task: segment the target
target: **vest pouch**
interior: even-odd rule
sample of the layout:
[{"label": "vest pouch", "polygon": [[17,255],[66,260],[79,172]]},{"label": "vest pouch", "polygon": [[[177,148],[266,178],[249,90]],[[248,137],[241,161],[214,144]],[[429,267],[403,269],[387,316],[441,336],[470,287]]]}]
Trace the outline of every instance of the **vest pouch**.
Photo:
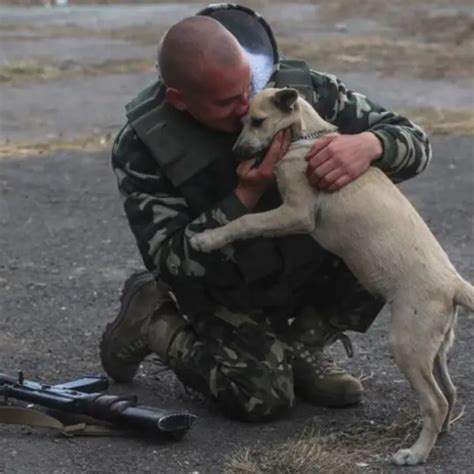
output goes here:
[{"label": "vest pouch", "polygon": [[317,243],[310,235],[290,235],[284,237],[278,238],[276,242],[279,251],[281,255],[284,267],[284,273],[289,276],[294,275],[303,268],[310,267],[314,269],[321,265],[331,254]]},{"label": "vest pouch", "polygon": [[[253,283],[260,279],[265,279],[271,276],[275,276],[274,280],[279,277],[284,269],[284,263],[282,259],[281,253],[277,245],[278,239],[258,237],[234,242],[235,255],[238,267],[248,283]],[[253,212],[260,213],[274,209],[281,205],[281,199],[279,193],[275,188],[271,188],[264,193]]]},{"label": "vest pouch", "polygon": [[251,284],[260,279],[266,278],[272,275],[280,275],[284,268],[282,259],[273,239],[265,238],[256,238],[234,243],[235,255],[235,259],[238,267],[247,282]]}]

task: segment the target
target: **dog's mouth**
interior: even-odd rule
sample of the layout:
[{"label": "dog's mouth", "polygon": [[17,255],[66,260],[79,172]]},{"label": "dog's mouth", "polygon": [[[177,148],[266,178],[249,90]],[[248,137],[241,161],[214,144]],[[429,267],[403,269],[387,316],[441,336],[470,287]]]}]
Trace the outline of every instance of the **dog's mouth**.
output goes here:
[{"label": "dog's mouth", "polygon": [[254,164],[252,165],[252,169],[258,168],[262,162],[263,162],[268,151],[270,147],[269,146],[262,148],[255,153],[254,151],[253,157],[255,160]]},{"label": "dog's mouth", "polygon": [[251,159],[255,159],[254,165],[253,163],[252,168],[253,169],[257,168],[263,162],[268,151],[271,146],[266,146],[256,150],[258,151],[252,150],[235,150],[236,157],[239,162],[243,162]]}]

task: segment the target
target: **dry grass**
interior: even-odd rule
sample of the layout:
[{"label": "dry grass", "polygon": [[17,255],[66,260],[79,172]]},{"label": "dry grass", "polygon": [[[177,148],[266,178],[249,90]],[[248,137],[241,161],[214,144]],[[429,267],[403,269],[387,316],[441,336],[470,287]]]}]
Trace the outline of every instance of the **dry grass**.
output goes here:
[{"label": "dry grass", "polygon": [[36,143],[34,142],[17,142],[0,145],[0,160],[5,159],[18,159],[30,157],[38,157],[61,151],[79,151],[89,153],[107,150],[111,148],[114,133],[107,133],[87,135],[71,138],[69,139],[65,138]]},{"label": "dry grass", "polygon": [[[329,2],[322,0],[313,0],[313,4],[320,4],[323,17],[329,22],[343,22],[348,18],[355,17],[376,19],[382,26],[390,26],[394,29],[385,36],[345,37],[341,35],[336,38],[319,39],[312,42],[310,36],[301,38],[289,37],[278,38],[281,49],[286,55],[304,59],[311,63],[324,65],[324,70],[352,71],[356,70],[365,71],[372,68],[390,75],[430,78],[461,77],[473,78],[474,74],[474,19],[468,15],[455,12],[455,8],[472,5],[471,0],[430,0],[429,5],[434,13],[430,14],[426,9],[423,13],[413,14],[421,6],[427,7],[428,3],[424,0],[400,1],[374,0],[338,0]],[[453,13],[437,12],[436,7],[453,9]],[[300,24],[295,24],[295,32]]]},{"label": "dry grass", "polygon": [[427,108],[416,108],[398,111],[403,115],[409,117],[412,121],[424,128],[429,134],[434,135],[467,136],[474,136],[474,109],[449,109]]},{"label": "dry grass", "polygon": [[386,17],[394,8],[393,2],[389,1],[371,0],[359,0],[356,2],[352,0],[338,0],[334,1],[314,0],[311,3],[320,5],[323,14],[327,20],[336,20],[353,17],[360,17],[371,18],[383,16]]},{"label": "dry grass", "polygon": [[97,64],[78,64],[73,62],[56,65],[56,64],[39,63],[35,61],[23,61],[2,66],[0,66],[0,82],[14,84],[36,81],[43,81],[61,79],[71,79],[100,76],[108,74],[119,74],[137,72],[144,72],[154,70],[154,65],[151,60],[137,59],[129,59],[131,60],[109,61]]},{"label": "dry grass", "polygon": [[474,41],[469,41],[462,45],[455,46],[447,45],[441,46],[437,43],[422,42],[411,39],[403,39],[396,41],[390,38],[379,36],[367,36],[363,37],[341,37],[330,39],[321,39],[312,43],[307,38],[295,39],[284,38],[279,41],[281,50],[285,55],[306,60],[309,64],[318,65],[326,70],[336,70],[340,72],[375,70],[391,76],[411,76],[427,78],[464,77],[471,78],[474,73],[473,51]]},{"label": "dry grass", "polygon": [[398,18],[403,10],[412,7],[425,7],[429,4],[431,8],[437,7],[441,8],[445,7],[450,8],[469,6],[472,4],[471,0],[431,0],[428,2],[425,0],[360,0],[356,1],[352,0],[335,0],[331,1],[321,0],[312,0],[311,3],[320,5],[323,13],[328,20],[333,19],[340,19],[353,17],[376,18],[389,22],[394,18]]},{"label": "dry grass", "polygon": [[[160,39],[165,32],[166,28],[156,26],[150,23],[149,24],[130,26],[108,30],[106,29],[98,29],[94,30],[72,24],[66,25],[27,25],[10,25],[8,24],[0,25],[0,32],[5,31],[10,33],[15,32],[16,36],[9,35],[9,39],[24,40],[32,41],[31,33],[36,39],[53,38],[79,38],[113,39],[137,42],[144,44],[151,44],[158,45]],[[25,31],[28,35],[24,35]]]},{"label": "dry grass", "polygon": [[415,38],[421,38],[423,41],[441,43],[449,45],[460,45],[464,43],[472,42],[474,38],[474,18],[463,14],[439,14],[432,16],[413,16],[401,22],[399,26],[405,34]]},{"label": "dry grass", "polygon": [[[463,77],[472,78],[474,74],[474,21],[471,16],[458,13],[412,14],[419,5],[426,5],[425,1],[415,0],[404,6],[405,0],[398,1],[364,0],[341,0],[326,2],[321,1],[313,1],[320,4],[323,16],[330,22],[341,21],[349,17],[375,18],[382,24],[390,24],[394,30],[386,35],[372,35],[351,37],[343,34],[333,37],[314,39],[309,35],[299,38],[297,33],[300,27],[308,25],[308,19],[293,20],[295,35],[278,37],[281,51],[288,56],[304,59],[317,67],[338,72],[375,70],[390,75],[430,78]],[[0,30],[18,33],[17,38],[31,39],[31,36],[21,36],[25,31],[39,38],[58,38],[62,37],[85,38],[103,38],[118,39],[146,44],[157,44],[166,28],[158,28],[151,23],[143,25],[107,30],[91,30],[75,25],[44,26],[38,25],[19,26],[1,25]],[[469,4],[467,0],[432,0],[432,7],[454,7]],[[254,7],[267,2],[262,0],[250,2]],[[106,1],[86,3],[124,3]],[[135,70],[131,63],[131,73]]]},{"label": "dry grass", "polygon": [[[60,151],[72,151],[93,152],[102,151],[110,149],[114,133],[105,133],[87,135],[70,139],[56,139],[45,142],[17,142],[0,145],[0,159],[7,159],[39,156]],[[474,136],[474,110],[448,109],[422,108],[418,109],[408,109],[398,111],[425,129],[429,134],[436,135],[465,136]]]},{"label": "dry grass", "polygon": [[225,473],[230,474],[266,473],[307,474],[320,472],[329,473],[347,473],[358,472],[363,468],[382,468],[391,454],[401,447],[409,445],[415,440],[421,425],[418,421],[411,420],[403,423],[395,423],[387,427],[368,424],[350,432],[336,433],[328,436],[310,435],[304,435],[300,438],[272,448],[246,449],[235,454],[226,464]]},{"label": "dry grass", "polygon": [[[286,56],[304,59],[316,67],[342,72],[375,70],[390,75],[430,78],[463,77],[472,78],[474,74],[474,63],[473,58],[474,36],[459,26],[451,36],[465,39],[459,44],[425,42],[409,37],[395,41],[391,38],[378,36],[323,38],[314,41],[307,37],[299,38],[280,37],[279,41],[280,49]],[[152,66],[152,60],[135,59],[126,61],[111,61],[97,65],[49,65],[32,61],[0,67],[0,81],[5,82],[15,79],[30,80],[49,78],[67,78],[76,73],[86,76],[111,73],[134,72]],[[163,32],[150,25],[145,26],[110,30],[92,31],[77,26],[49,27],[38,27],[28,28],[40,38],[53,38],[66,37],[82,38],[87,37],[119,39],[156,45]]]},{"label": "dry grass", "polygon": [[[69,0],[69,5],[110,5],[133,4],[151,4],[170,3],[169,1],[163,0],[164,1],[156,0]],[[54,4],[54,0],[0,0],[0,5],[17,6],[41,6],[48,3]],[[199,0],[181,0],[181,3],[206,3]],[[180,3],[179,1],[175,1],[175,3]]]}]

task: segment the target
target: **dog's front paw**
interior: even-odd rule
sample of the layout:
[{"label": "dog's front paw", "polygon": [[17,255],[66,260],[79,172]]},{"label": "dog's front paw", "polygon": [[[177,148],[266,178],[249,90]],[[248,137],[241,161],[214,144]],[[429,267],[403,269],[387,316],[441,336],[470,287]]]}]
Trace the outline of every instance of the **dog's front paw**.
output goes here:
[{"label": "dog's front paw", "polygon": [[393,463],[399,465],[414,465],[419,464],[425,462],[424,457],[414,451],[410,449],[401,449],[393,455],[392,460]]},{"label": "dog's front paw", "polygon": [[222,242],[218,235],[217,231],[205,231],[191,237],[190,242],[191,246],[196,250],[207,253],[220,248],[224,246],[226,242]]}]

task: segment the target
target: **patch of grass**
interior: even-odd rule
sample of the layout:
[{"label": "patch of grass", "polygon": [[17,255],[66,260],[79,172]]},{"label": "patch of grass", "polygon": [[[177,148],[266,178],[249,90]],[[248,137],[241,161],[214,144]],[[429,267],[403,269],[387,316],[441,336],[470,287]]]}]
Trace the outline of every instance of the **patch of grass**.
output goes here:
[{"label": "patch of grass", "polygon": [[474,136],[474,109],[449,109],[427,108],[415,108],[411,109],[401,110],[398,112],[407,117],[418,125],[425,129],[429,134],[436,135],[465,136]]},{"label": "patch of grass", "polygon": [[[116,5],[139,4],[151,4],[170,3],[170,0],[69,0],[69,5]],[[19,6],[41,6],[49,4],[54,4],[54,0],[0,0],[0,5]],[[192,3],[194,2],[202,4],[202,0],[175,0],[174,3]]]},{"label": "patch of grass", "polygon": [[344,20],[355,17],[375,20],[379,26],[388,26],[386,34],[355,36],[341,32],[337,36],[313,38],[310,32],[298,37],[298,30],[308,24],[308,19],[294,19],[293,35],[279,36],[278,41],[283,53],[288,56],[302,58],[315,65],[321,64],[325,70],[335,70],[339,72],[376,70],[389,75],[425,78],[474,77],[474,19],[470,15],[459,12],[456,8],[471,6],[471,0],[434,0],[428,3],[423,0],[414,0],[410,2],[381,0],[337,0],[329,2],[321,0],[312,0],[321,7],[319,13],[324,21],[344,24]]},{"label": "patch of grass", "polygon": [[[114,133],[110,132],[97,133],[99,134],[86,135],[69,139],[56,139],[45,142],[13,142],[0,145],[0,159],[11,159],[32,156],[40,156],[59,151],[71,151],[94,152],[110,149]],[[416,108],[397,111],[423,128],[431,135],[474,136],[474,110],[423,108]]]},{"label": "patch of grass", "polygon": [[4,31],[10,34],[7,38],[12,38],[11,33],[15,33],[15,40],[27,40],[31,41],[34,34],[33,39],[73,38],[82,39],[80,38],[111,39],[139,42],[143,44],[153,44],[158,45],[160,39],[165,32],[166,28],[154,25],[150,22],[142,25],[124,26],[126,27],[107,29],[89,29],[75,24],[57,25],[15,25],[6,24],[0,25],[0,32]]},{"label": "patch of grass", "polygon": [[425,0],[400,0],[396,1],[390,0],[359,0],[356,2],[352,0],[333,0],[329,2],[324,0],[312,0],[311,3],[320,5],[322,12],[327,19],[339,19],[355,17],[374,18],[382,19],[387,22],[391,22],[391,18],[398,18],[403,10],[411,10],[416,7],[447,8],[463,7],[472,5],[471,0],[431,0],[428,2]]},{"label": "patch of grass", "polygon": [[361,36],[357,37],[339,37],[328,39],[324,38],[312,41],[307,38],[292,39],[286,38],[281,39],[279,43],[282,51],[286,56],[301,58],[313,65],[321,65],[326,70],[335,70],[342,72],[375,70],[393,76],[406,76],[428,78],[464,77],[471,78],[474,73],[474,63],[472,56],[471,42],[456,46],[441,46],[437,43],[427,43],[409,39],[394,40],[391,38],[379,36]]},{"label": "patch of grass", "polygon": [[402,446],[407,446],[414,442],[421,426],[419,421],[411,420],[401,423],[395,423],[387,427],[367,424],[349,432],[334,433],[328,436],[309,434],[275,447],[254,449],[244,449],[233,456],[226,464],[224,472],[228,474],[268,473],[301,474],[307,474],[320,472],[343,473],[361,472],[361,468],[376,468],[381,469],[385,464],[389,456]]},{"label": "patch of grass", "polygon": [[104,133],[85,135],[72,138],[60,138],[44,142],[13,142],[0,145],[0,159],[18,159],[35,156],[38,157],[60,151],[78,151],[90,153],[110,149],[115,133],[109,132]]},{"label": "patch of grass", "polygon": [[474,18],[464,14],[458,13],[456,14],[438,14],[430,16],[413,16],[405,21],[400,22],[400,27],[404,33],[416,38],[422,38],[424,41],[442,43],[449,45],[460,45],[468,42],[472,42],[474,38]]},{"label": "patch of grass", "polygon": [[73,62],[66,62],[59,64],[40,63],[35,61],[22,61],[15,63],[0,66],[0,83],[23,83],[33,81],[43,81],[61,79],[73,79],[81,77],[91,77],[109,74],[119,74],[135,72],[142,72],[154,70],[154,65],[152,61],[147,59],[131,59],[125,60],[108,61],[96,64],[80,64]]},{"label": "patch of grass", "polygon": [[[474,73],[474,21],[471,16],[454,12],[456,7],[469,5],[469,0],[432,0],[429,11],[425,0],[415,0],[404,6],[404,1],[372,0],[361,0],[357,3],[350,0],[337,0],[330,2],[312,1],[320,5],[322,18],[330,22],[343,21],[347,18],[356,17],[373,18],[381,24],[391,26],[386,35],[349,36],[342,33],[337,36],[314,39],[310,33],[298,38],[298,32],[301,27],[308,31],[308,18],[291,19],[294,24],[291,36],[279,35],[278,40],[281,50],[285,55],[304,59],[315,65],[322,64],[325,70],[348,71],[365,71],[370,68],[389,75],[405,76],[425,78],[472,77]],[[31,39],[31,34],[38,38],[105,38],[157,45],[166,28],[162,26],[158,27],[151,22],[145,24],[107,30],[93,30],[74,25],[0,25],[0,31],[17,32],[17,38]],[[249,3],[256,8],[266,2],[262,0]],[[450,7],[451,14],[436,8]],[[415,12],[423,8],[423,13],[415,14]],[[276,19],[274,27],[282,20]],[[99,2],[104,3],[121,3],[117,2]],[[288,20],[284,23],[288,28]]]}]

